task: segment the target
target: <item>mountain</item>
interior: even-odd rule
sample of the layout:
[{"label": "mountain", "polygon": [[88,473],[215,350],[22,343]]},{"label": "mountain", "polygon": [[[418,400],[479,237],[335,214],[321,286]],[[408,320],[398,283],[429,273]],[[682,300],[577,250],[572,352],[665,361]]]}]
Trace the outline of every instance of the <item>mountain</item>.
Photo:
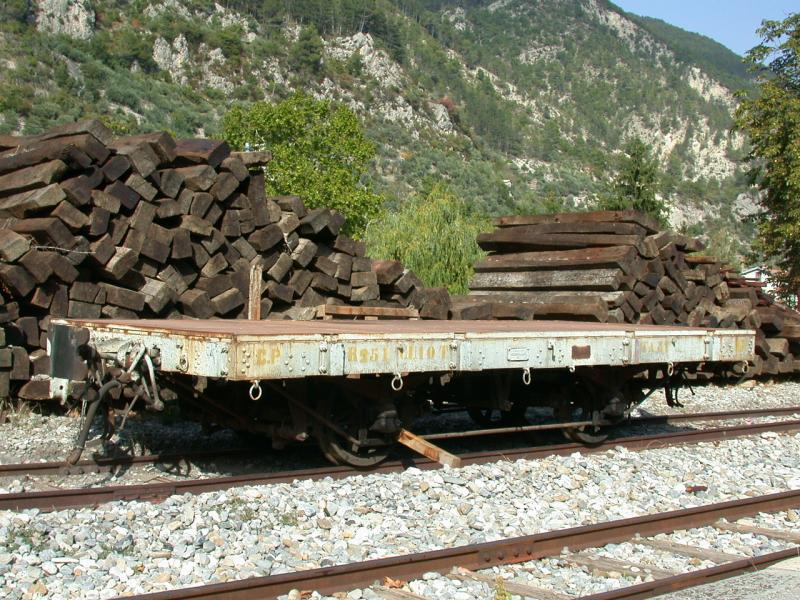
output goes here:
[{"label": "mountain", "polygon": [[613,175],[613,159],[628,136],[638,135],[653,147],[664,169],[664,194],[671,203],[673,224],[694,234],[706,232],[719,253],[733,255],[742,250],[749,230],[740,217],[754,210],[740,162],[746,151],[746,139],[731,130],[735,89],[751,85],[739,57],[711,40],[656,20],[630,15],[606,0],[229,0],[225,2],[162,0],[9,0],[0,9],[0,132],[33,133],[59,122],[101,114],[118,132],[166,129],[178,135],[219,135],[221,118],[231,103],[280,99],[297,90],[347,103],[358,114],[379,151],[369,180],[394,203],[440,180],[487,214],[586,207]]}]

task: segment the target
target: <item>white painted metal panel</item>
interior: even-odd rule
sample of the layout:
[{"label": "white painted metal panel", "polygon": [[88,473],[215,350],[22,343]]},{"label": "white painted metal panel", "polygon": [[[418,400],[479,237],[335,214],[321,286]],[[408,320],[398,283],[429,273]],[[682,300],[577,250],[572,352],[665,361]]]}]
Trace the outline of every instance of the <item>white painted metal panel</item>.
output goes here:
[{"label": "white painted metal panel", "polygon": [[351,333],[307,333],[308,328],[295,335],[260,335],[253,333],[225,332],[225,324],[217,325],[213,333],[196,334],[179,328],[141,327],[132,322],[122,325],[104,321],[72,323],[66,320],[53,320],[55,326],[79,326],[89,328],[91,341],[102,356],[122,364],[141,347],[146,348],[162,370],[231,380],[286,379],[314,376],[330,376],[514,369],[538,369],[710,362],[742,362],[752,358],[754,350],[754,331],[666,328],[584,326],[569,322],[562,330],[550,324],[539,332],[529,324],[514,328],[506,323],[495,332],[485,323],[474,331],[463,325],[453,325],[451,332],[439,321],[429,334],[415,330],[405,334],[396,326],[380,332],[375,326]]}]

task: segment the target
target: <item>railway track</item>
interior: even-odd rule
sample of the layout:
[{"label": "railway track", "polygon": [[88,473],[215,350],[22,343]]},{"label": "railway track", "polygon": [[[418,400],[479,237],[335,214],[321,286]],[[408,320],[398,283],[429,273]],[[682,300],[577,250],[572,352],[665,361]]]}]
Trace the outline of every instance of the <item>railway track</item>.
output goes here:
[{"label": "railway track", "polygon": [[[159,501],[175,494],[195,494],[228,489],[239,486],[287,483],[300,479],[316,480],[327,477],[340,478],[365,473],[349,466],[333,466],[318,468],[267,473],[255,473],[233,476],[142,484],[73,489],[62,489],[37,492],[0,494],[0,510],[20,510],[34,508],[44,511],[99,505],[106,502],[138,500]],[[760,434],[766,432],[785,432],[800,431],[800,420],[783,421],[742,425],[619,438],[591,447],[576,443],[476,452],[459,455],[463,466],[501,461],[541,458],[554,455],[566,455],[576,452],[597,453],[619,446],[632,450],[654,449],[678,445],[721,440]],[[366,473],[387,473],[398,472],[410,467],[427,470],[439,468],[440,464],[427,458],[411,457],[402,460],[386,462]],[[720,420],[722,414],[735,414],[741,419],[741,412],[731,413],[704,413],[706,420]],[[679,415],[679,420],[698,420],[701,414],[693,415]],[[664,416],[643,418],[663,422]]]},{"label": "railway track", "polygon": [[[764,512],[777,512],[800,506],[800,489],[753,498],[748,498],[626,519],[471,545],[343,565],[134,596],[141,600],[196,600],[222,597],[228,600],[249,600],[255,598],[275,598],[294,589],[313,590],[328,594],[375,586],[375,581],[407,581],[421,578],[424,573],[435,572],[447,574],[458,580],[469,579],[491,583],[494,577],[478,572],[488,568],[529,562],[550,557],[562,557],[565,562],[585,566],[593,561],[581,551],[601,548],[608,544],[630,541],[639,544],[660,545],[652,536],[684,529],[709,526],[721,527],[720,520],[732,521]],[[714,567],[662,577],[651,581],[584,597],[584,600],[602,600],[644,598],[666,592],[692,587],[768,566],[789,558],[800,556],[800,546],[755,557],[739,557],[672,543],[670,551],[687,556],[704,556],[718,565]],[[573,597],[529,584],[504,582],[505,591],[524,596],[565,599]],[[761,529],[759,535],[772,535],[777,539],[792,540],[799,534]],[[423,597],[399,594],[396,598]],[[569,548],[569,554],[564,555],[564,548]]]},{"label": "railway track", "polygon": [[[61,461],[23,463],[16,463],[0,465],[0,477],[11,477],[47,475],[80,475],[109,472],[114,472],[121,468],[159,464],[180,465],[222,459],[229,459],[253,457],[254,449],[246,448],[239,448],[185,452],[168,452],[137,456],[133,455],[100,458],[80,461],[73,466]],[[800,406],[749,410],[691,413],[668,415],[650,415],[626,420],[620,425],[659,425],[692,422],[703,422],[740,419],[785,416],[800,414]],[[558,428],[560,424],[547,424],[527,427],[497,427],[489,429],[427,435],[422,437],[429,440],[442,440],[484,436],[503,435]]]},{"label": "railway track", "polygon": [[91,460],[82,460],[74,465],[70,465],[62,461],[56,461],[25,463],[16,463],[0,465],[0,477],[16,477],[28,475],[82,475],[95,473],[112,472],[125,467],[142,466],[163,463],[177,465],[184,463],[192,463],[216,460],[222,458],[232,458],[252,456],[253,450],[248,448],[236,448],[232,449],[207,450],[203,451],[158,453],[138,456],[130,455],[103,457]]}]

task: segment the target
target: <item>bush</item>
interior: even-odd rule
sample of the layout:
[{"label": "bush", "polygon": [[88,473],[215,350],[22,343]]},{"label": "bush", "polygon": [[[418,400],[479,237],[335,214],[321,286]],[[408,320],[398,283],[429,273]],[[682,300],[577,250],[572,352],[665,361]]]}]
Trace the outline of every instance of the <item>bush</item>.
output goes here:
[{"label": "bush", "polygon": [[266,172],[268,190],[274,194],[293,194],[301,196],[311,208],[326,207],[337,209],[347,217],[346,232],[357,237],[362,235],[368,222],[378,214],[383,198],[361,182],[375,153],[375,146],[365,138],[357,117],[349,108],[326,101],[318,101],[305,94],[297,94],[280,103],[258,102],[247,107],[237,106],[230,110],[223,119],[224,138],[233,146],[240,149],[246,146],[272,151],[273,160]]},{"label": "bush", "polygon": [[473,271],[473,263],[484,255],[477,244],[477,235],[492,228],[487,218],[473,211],[466,202],[451,193],[439,183],[426,195],[413,197],[405,202],[398,211],[384,214],[382,218],[370,224],[366,233],[368,252],[371,257],[398,260],[411,269],[429,286],[446,287],[454,294],[466,293]]}]

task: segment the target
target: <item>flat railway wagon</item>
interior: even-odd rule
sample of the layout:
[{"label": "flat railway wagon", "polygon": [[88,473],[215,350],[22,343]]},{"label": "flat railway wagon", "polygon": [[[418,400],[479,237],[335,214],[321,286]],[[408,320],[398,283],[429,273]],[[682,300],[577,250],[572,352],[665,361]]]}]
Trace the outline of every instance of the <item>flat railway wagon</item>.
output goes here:
[{"label": "flat railway wagon", "polygon": [[52,320],[49,341],[52,365],[51,392],[55,398],[82,397],[87,417],[69,461],[78,461],[88,434],[90,423],[100,407],[110,416],[110,406],[163,408],[165,401],[176,401],[200,422],[263,434],[275,447],[315,439],[329,461],[368,469],[385,458],[399,438],[411,436],[404,428],[433,407],[455,404],[465,407],[480,426],[496,418],[522,418],[528,406],[551,407],[557,424],[571,438],[589,444],[604,440],[606,427],[622,420],[651,390],[663,387],[670,403],[686,372],[701,364],[745,371],[754,353],[755,331],[549,321],[436,321],[424,320],[326,321],[171,320]]}]

